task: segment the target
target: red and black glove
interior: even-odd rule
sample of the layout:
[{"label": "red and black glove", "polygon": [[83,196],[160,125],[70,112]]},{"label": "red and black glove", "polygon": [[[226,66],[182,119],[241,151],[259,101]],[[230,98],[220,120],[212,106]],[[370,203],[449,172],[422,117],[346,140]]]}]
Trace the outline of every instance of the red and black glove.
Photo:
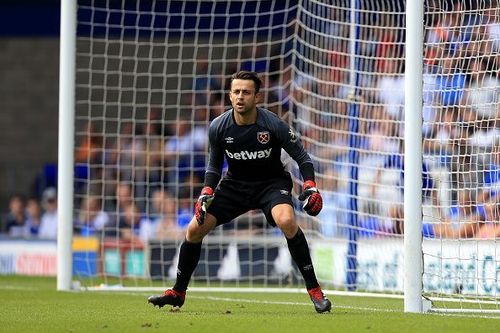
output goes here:
[{"label": "red and black glove", "polygon": [[202,190],[200,195],[195,205],[195,217],[197,221],[200,226],[204,224],[207,210],[212,201],[214,197],[214,192],[212,188],[208,186],[205,186]]},{"label": "red and black glove", "polygon": [[321,210],[323,205],[323,201],[314,181],[309,180],[303,183],[303,192],[299,195],[298,199],[301,201],[305,201],[303,205],[303,209],[311,216],[315,216],[319,214]]}]

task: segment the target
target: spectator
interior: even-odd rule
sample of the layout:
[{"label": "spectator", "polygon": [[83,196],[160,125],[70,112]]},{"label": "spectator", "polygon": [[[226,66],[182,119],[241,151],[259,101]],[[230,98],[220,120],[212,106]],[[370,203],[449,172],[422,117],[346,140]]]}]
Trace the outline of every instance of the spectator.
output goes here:
[{"label": "spectator", "polygon": [[177,200],[167,192],[163,190],[158,190],[153,195],[152,202],[153,200],[153,206],[157,214],[154,219],[153,226],[155,230],[154,233],[154,237],[160,239],[177,239],[183,235],[183,231],[179,226],[177,219],[177,214],[176,210]]},{"label": "spectator", "polygon": [[26,221],[27,217],[25,213],[25,205],[26,205],[24,196],[19,194],[15,194],[10,198],[9,205],[9,212],[6,218],[6,230],[7,234],[11,237],[24,237],[25,231]]},{"label": "spectator", "polygon": [[127,240],[131,240],[137,238],[145,242],[149,239],[154,237],[154,229],[152,221],[142,215],[138,207],[135,203],[133,203],[124,209],[124,214],[120,217],[120,221],[118,227],[121,239]]},{"label": "spectator", "polygon": [[400,123],[389,115],[380,107],[372,109],[372,120],[368,125],[368,132],[366,137],[367,141],[367,147],[370,151],[383,152],[393,154],[395,154],[399,152],[401,144],[400,135]]},{"label": "spectator", "polygon": [[453,107],[451,108],[444,108],[441,113],[439,118],[432,125],[432,130],[429,136],[424,138],[423,148],[425,153],[441,155],[443,157],[447,155],[451,155],[456,150],[455,144],[462,142],[464,132],[460,129],[459,114],[459,107]]},{"label": "spectator", "polygon": [[140,208],[144,208],[146,199],[146,188],[148,183],[147,154],[147,149],[143,134],[143,128],[135,123],[127,122],[121,125],[120,135],[113,149],[114,154],[112,160],[116,167],[118,172],[117,176],[120,181],[134,183],[133,191],[133,195]]},{"label": "spectator", "polygon": [[489,8],[486,9],[486,24],[488,35],[488,40],[491,44],[491,54],[500,54],[500,16],[498,13],[498,0],[492,0]]},{"label": "spectator", "polygon": [[98,132],[94,124],[89,121],[85,126],[82,131],[84,134],[81,139],[75,150],[75,163],[77,164],[82,163],[88,165],[93,165],[102,163],[102,145],[103,139],[102,134],[98,133]]},{"label": "spectator", "polygon": [[348,194],[339,186],[340,180],[334,169],[329,169],[320,177],[318,177],[318,187],[324,189],[322,192],[323,202],[324,207],[318,217],[321,222],[321,231],[324,237],[335,237],[344,236],[346,233],[347,216],[348,206]]},{"label": "spectator", "polygon": [[114,195],[114,201],[110,208],[105,210],[109,213],[110,221],[116,225],[118,225],[120,216],[123,215],[124,209],[133,203],[133,198],[131,186],[125,182],[118,182],[115,188]]},{"label": "spectator", "polygon": [[148,215],[151,220],[154,221],[158,220],[162,215],[164,211],[164,201],[165,197],[169,194],[163,188],[159,188],[159,189],[153,191],[150,201],[150,210],[148,211]]},{"label": "spectator", "polygon": [[470,127],[474,130],[467,139],[467,146],[474,150],[468,150],[470,155],[471,151],[474,154],[480,153],[484,153],[491,150],[496,142],[500,136],[500,128],[496,128],[494,125],[496,121],[478,121],[473,123],[473,127]]},{"label": "spectator", "polygon": [[28,217],[26,223],[26,228],[25,235],[28,237],[38,237],[39,230],[41,223],[42,211],[39,200],[36,198],[30,198],[27,203],[27,213]]},{"label": "spectator", "polygon": [[220,80],[217,79],[213,72],[213,68],[211,68],[211,65],[206,56],[206,50],[201,50],[199,54],[194,65],[195,67],[195,74],[193,78],[192,89],[194,93],[194,105],[203,106],[207,106],[210,100],[210,97],[213,91],[221,90],[222,89]]},{"label": "spectator", "polygon": [[440,70],[436,78],[436,82],[441,104],[444,107],[457,106],[461,105],[463,95],[466,81],[466,76],[457,65],[457,59],[449,55],[441,59],[441,65]]},{"label": "spectator", "polygon": [[164,143],[164,134],[169,134],[165,129],[162,125],[162,115],[160,110],[154,107],[149,110],[147,122],[143,126],[144,138],[143,140],[145,145],[147,177],[149,181],[149,185],[155,188],[161,185],[161,181],[163,173],[162,163],[163,159]]},{"label": "spectator", "polygon": [[487,64],[480,58],[476,58],[472,63],[470,71],[471,73],[471,83],[469,88],[467,91],[465,100],[475,113],[477,120],[483,120],[500,119],[500,80],[493,74],[495,73],[488,74]]},{"label": "spectator", "polygon": [[119,227],[121,218],[124,216],[125,209],[134,203],[134,198],[132,193],[132,189],[131,185],[127,182],[118,182],[114,188],[113,199],[107,208],[105,208],[105,212],[108,214],[109,220],[108,224],[105,230],[105,235],[109,237],[116,237],[119,233]]},{"label": "spectator", "polygon": [[480,59],[475,59],[471,66],[471,73],[472,81],[465,97],[467,102],[470,107],[472,115],[467,119],[472,126],[473,132],[468,139],[468,146],[474,149],[471,153],[479,153],[491,150],[500,134],[500,130],[497,125],[500,118],[500,80],[493,76],[487,74],[487,64]]},{"label": "spectator", "polygon": [[109,222],[109,215],[101,209],[101,202],[99,198],[95,196],[87,196],[82,202],[79,214],[77,219],[75,223],[75,230],[77,234],[84,236],[91,236],[95,235],[99,232],[104,230],[106,226]]},{"label": "spectator", "polygon": [[[310,134],[308,140],[304,140],[303,145],[307,147],[310,154],[315,156],[319,159],[325,159],[336,161],[343,159],[347,154],[349,149],[348,132],[349,121],[344,117],[336,117],[332,111],[331,120],[324,122],[322,126],[328,130],[322,131],[315,131],[311,133],[317,134],[323,133],[322,137],[317,137],[314,145],[309,139],[315,137]],[[339,102],[335,108],[335,112],[338,113],[345,104]]]},{"label": "spectator", "polygon": [[[378,168],[376,174],[371,190],[372,196],[380,198],[383,196],[377,194],[377,187],[381,184],[382,174],[385,170],[392,169],[399,170],[399,178],[395,185],[400,191],[398,198],[399,202],[394,203],[388,207],[388,215],[392,223],[388,226],[382,224],[379,229],[383,230],[387,229],[397,234],[403,234],[404,228],[404,208],[403,204],[404,194],[404,159],[402,154],[395,154],[387,156],[385,160],[382,168]],[[433,180],[430,174],[429,169],[426,163],[422,163],[422,192],[423,198],[431,198],[434,202],[434,206],[439,206],[437,194]],[[387,193],[385,193],[383,198],[387,197]]]},{"label": "spectator", "polygon": [[58,224],[57,216],[57,193],[55,188],[51,187],[46,189],[43,193],[42,200],[42,205],[44,209],[39,230],[39,238],[46,239],[57,239],[57,222]]},{"label": "spectator", "polygon": [[378,81],[378,99],[384,104],[386,113],[394,119],[400,121],[404,119],[404,101],[405,93],[404,89],[405,83],[404,74],[404,70],[401,59],[388,59],[385,61],[384,74]]},{"label": "spectator", "polygon": [[463,36],[461,35],[464,25],[464,20],[462,4],[456,1],[449,10],[445,9],[434,31],[434,42],[439,42],[440,46],[444,48],[454,56],[458,56],[461,49]]},{"label": "spectator", "polygon": [[485,168],[483,172],[482,183],[482,188],[479,193],[477,201],[479,205],[495,205],[500,203],[500,140],[498,140],[493,150],[491,155],[490,155],[492,159],[491,163],[487,163]]},{"label": "spectator", "polygon": [[131,186],[127,183],[123,182],[121,182],[117,184],[116,191],[116,209],[121,210],[122,210],[126,207],[127,207],[133,203],[133,198]]},{"label": "spectator", "polygon": [[192,201],[194,199],[188,198],[182,198],[180,199],[179,200],[179,205],[177,211],[177,222],[179,226],[182,230],[186,229],[192,217],[193,212]]},{"label": "spectator", "polygon": [[427,137],[432,135],[432,128],[434,121],[436,121],[439,106],[439,92],[437,89],[437,71],[438,67],[436,66],[428,65],[424,67],[423,80],[423,135]]},{"label": "spectator", "polygon": [[75,190],[78,195],[85,192],[90,183],[89,179],[100,179],[103,168],[102,167],[104,153],[103,146],[103,135],[99,133],[94,123],[88,121],[80,133],[84,135],[80,135],[80,141],[75,150]]},{"label": "spectator", "polygon": [[169,189],[174,192],[177,191],[177,186],[185,181],[186,178],[190,176],[190,174],[194,169],[202,177],[204,173],[205,159],[205,154],[207,147],[206,134],[206,126],[196,126],[192,128],[190,119],[182,118],[176,124],[176,129],[175,136],[173,136],[165,143],[165,152],[164,157],[166,166],[169,171],[168,178],[168,184],[176,187]]},{"label": "spectator", "polygon": [[[292,73],[291,66],[281,71],[279,66],[282,64],[276,64],[275,74],[269,76],[269,99],[270,101],[274,100],[276,112],[280,117],[289,110],[290,106],[289,103],[290,97],[290,91],[292,83]],[[271,63],[275,63],[278,58]]]},{"label": "spectator", "polygon": [[211,100],[209,107],[209,121],[211,121],[223,113],[226,109],[225,101],[224,99],[224,95],[222,94],[213,94]]},{"label": "spectator", "polygon": [[435,224],[433,230],[435,235],[444,238],[471,238],[475,236],[483,223],[485,218],[484,211],[481,211],[477,206],[470,188],[461,188],[458,191],[456,204],[452,206],[448,214],[442,222],[438,224]]},{"label": "spectator", "polygon": [[487,203],[482,206],[482,208],[484,211],[485,220],[483,224],[479,226],[477,234],[477,238],[488,239],[497,239],[500,235],[500,201],[498,197],[496,199],[488,201]]}]

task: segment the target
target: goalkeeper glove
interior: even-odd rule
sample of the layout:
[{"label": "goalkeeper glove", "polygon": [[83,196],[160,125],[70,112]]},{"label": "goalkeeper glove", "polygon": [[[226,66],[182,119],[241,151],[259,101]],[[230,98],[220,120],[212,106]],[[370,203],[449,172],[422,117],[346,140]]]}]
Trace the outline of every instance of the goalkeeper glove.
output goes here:
[{"label": "goalkeeper glove", "polygon": [[212,201],[214,197],[214,192],[212,188],[208,186],[205,186],[202,190],[200,195],[195,205],[195,217],[197,221],[200,226],[204,224],[207,211],[208,208]]},{"label": "goalkeeper glove", "polygon": [[298,199],[301,201],[305,201],[303,205],[303,208],[309,215],[314,216],[318,215],[321,210],[323,205],[323,201],[314,181],[309,180],[303,183],[303,192],[300,194]]}]

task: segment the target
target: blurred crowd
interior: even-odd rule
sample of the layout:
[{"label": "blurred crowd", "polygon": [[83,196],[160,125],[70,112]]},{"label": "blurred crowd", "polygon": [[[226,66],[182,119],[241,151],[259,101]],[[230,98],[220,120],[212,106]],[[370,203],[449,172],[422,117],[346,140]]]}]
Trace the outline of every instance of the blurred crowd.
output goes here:
[{"label": "blurred crowd", "polygon": [[[404,107],[405,86],[404,67],[404,17],[389,13],[375,14],[367,13],[370,25],[360,27],[354,71],[350,62],[349,25],[334,24],[324,26],[324,32],[337,37],[328,44],[328,39],[322,43],[333,45],[329,60],[329,66],[318,68],[314,75],[306,70],[295,75],[297,113],[299,118],[298,125],[307,124],[300,129],[308,149],[318,162],[323,193],[327,192],[325,208],[318,228],[326,235],[342,235],[346,237],[354,226],[362,236],[373,237],[403,233]],[[469,2],[448,0],[439,2],[430,2],[425,14],[423,98],[423,188],[422,197],[424,204],[424,237],[468,238],[472,237],[491,238],[500,237],[500,79],[500,16],[496,0],[478,3],[476,8]],[[336,10],[331,12],[332,22],[348,22],[345,11]],[[348,181],[353,175],[350,166],[356,158],[357,189],[353,190]],[[353,227],[350,212],[357,206],[357,218]],[[352,82],[356,82],[357,90],[352,89]],[[304,35],[309,33],[307,27],[303,27]]]},{"label": "blurred crowd", "polygon": [[[229,106],[226,96],[229,76],[237,70],[251,70],[261,73],[264,82],[262,104],[289,122],[301,133],[303,143],[316,165],[318,186],[324,196],[324,208],[318,220],[299,216],[303,228],[317,231],[326,237],[346,237],[353,226],[365,238],[402,234],[404,230],[403,216],[404,56],[404,14],[366,13],[372,25],[361,25],[354,72],[351,68],[349,10],[330,9],[328,22],[319,26],[318,43],[327,47],[322,51],[308,44],[310,31],[307,20],[290,26],[298,36],[294,45],[281,42],[248,44],[234,61],[214,62],[202,48],[195,58],[191,93],[180,94],[179,109],[171,112],[160,106],[152,106],[143,120],[121,120],[113,137],[105,136],[103,126],[89,121],[80,128],[75,158],[75,206],[74,231],[76,235],[89,236],[155,239],[183,237],[183,231],[193,215],[193,204],[202,186],[206,161],[208,123]],[[500,19],[496,1],[491,0],[485,8],[464,12],[463,1],[444,1],[448,7],[426,14],[423,113],[423,202],[430,212],[424,209],[424,237],[500,238]],[[2,223],[2,231],[13,237],[56,238],[56,188],[47,188],[40,199],[13,195]],[[267,228],[263,217],[256,212],[249,212],[254,222],[241,221],[232,228],[240,230]],[[355,157],[358,164],[356,193],[348,180],[352,177],[351,163]],[[322,62],[313,64],[300,56],[305,54]],[[288,55],[293,48],[298,52],[295,64]],[[353,204],[358,208],[355,218],[351,215]]]},{"label": "blurred crowd", "polygon": [[12,195],[9,201],[8,213],[3,216],[1,227],[1,231],[10,237],[17,238],[28,238],[55,239],[57,236],[57,196],[55,187],[49,187],[43,193],[43,197],[41,201],[35,197],[26,198],[23,194],[16,194]]}]

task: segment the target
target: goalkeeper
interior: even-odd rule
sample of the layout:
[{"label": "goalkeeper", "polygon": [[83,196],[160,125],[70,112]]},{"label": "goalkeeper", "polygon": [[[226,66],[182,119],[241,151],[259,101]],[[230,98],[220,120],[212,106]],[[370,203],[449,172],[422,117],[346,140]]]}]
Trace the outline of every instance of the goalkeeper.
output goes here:
[{"label": "goalkeeper", "polygon": [[[199,261],[203,238],[215,227],[229,222],[240,215],[250,210],[261,209],[272,226],[278,226],[285,235],[289,250],[305,281],[306,288],[317,312],[322,313],[331,309],[331,303],[324,295],[316,278],[306,238],[296,222],[292,202],[292,182],[290,174],[286,172],[280,158],[282,148],[297,162],[304,181],[303,190],[298,199],[304,202],[303,208],[309,215],[316,216],[322,208],[322,198],[315,184],[315,175],[312,162],[294,131],[275,114],[256,105],[259,98],[260,80],[255,72],[241,71],[232,75],[229,95],[232,108],[213,120],[209,128],[210,154],[203,188],[195,206],[195,215],[188,226],[185,239],[180,248],[176,282],[172,289],[168,289],[161,295],[149,296],[148,302],[161,307],[167,304],[180,307],[184,304],[187,289],[191,276]],[[224,156],[228,164],[227,174],[220,182]]]}]

